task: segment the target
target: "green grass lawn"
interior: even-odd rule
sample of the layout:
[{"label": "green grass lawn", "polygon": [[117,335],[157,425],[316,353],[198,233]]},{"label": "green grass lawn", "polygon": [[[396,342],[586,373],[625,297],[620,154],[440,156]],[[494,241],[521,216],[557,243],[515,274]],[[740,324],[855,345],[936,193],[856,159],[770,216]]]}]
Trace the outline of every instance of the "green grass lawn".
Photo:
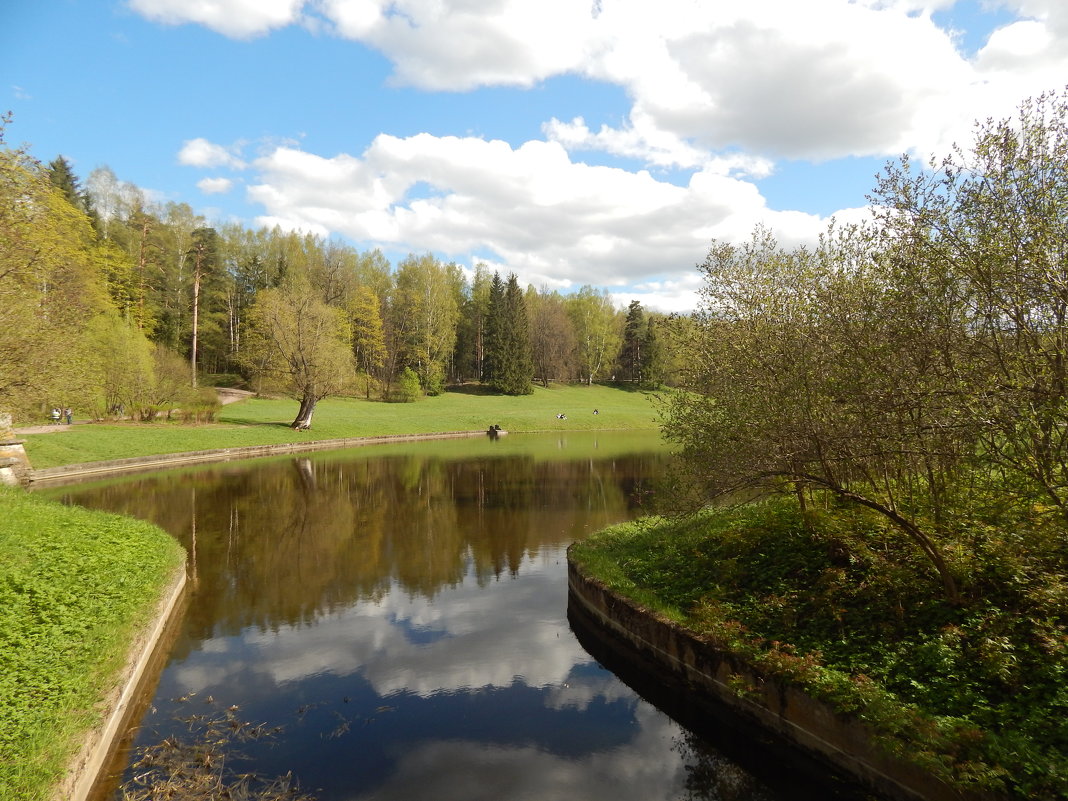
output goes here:
[{"label": "green grass lawn", "polygon": [[[318,403],[310,432],[298,432],[288,428],[299,407],[294,400],[255,398],[223,407],[219,423],[198,425],[162,423],[91,424],[75,426],[60,433],[25,435],[26,447],[31,463],[38,469],[75,463],[159,454],[353,437],[483,430],[493,423],[512,432],[657,429],[656,413],[652,393],[601,385],[587,386],[566,386],[536,389],[530,396],[505,396],[486,393],[475,387],[448,392],[440,396],[424,398],[414,403],[386,403],[349,399],[328,399]],[[558,412],[567,415],[566,421],[555,418]]]},{"label": "green grass lawn", "polygon": [[102,720],[104,698],[115,687],[135,633],[147,621],[171,575],[181,562],[183,550],[168,534],[150,524],[110,514],[66,507],[15,489],[0,487],[0,752],[0,799],[47,800],[84,734]]}]

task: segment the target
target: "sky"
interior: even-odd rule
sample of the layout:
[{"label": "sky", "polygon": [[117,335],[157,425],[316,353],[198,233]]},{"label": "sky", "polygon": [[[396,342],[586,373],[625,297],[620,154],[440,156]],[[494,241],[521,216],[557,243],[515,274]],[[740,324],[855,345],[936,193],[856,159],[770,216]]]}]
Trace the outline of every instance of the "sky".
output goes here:
[{"label": "sky", "polygon": [[4,137],[46,163],[62,154],[85,184],[92,171],[105,166],[158,203],[184,202],[213,222],[309,231],[367,250],[379,247],[392,262],[428,252],[469,269],[478,262],[543,290],[573,291],[584,285],[606,289],[621,306],[633,299],[661,312],[693,309],[703,261],[713,241],[743,241],[758,224],[769,228],[788,246],[813,241],[831,220],[860,220],[883,165],[905,153],[925,160],[971,143],[975,120],[1010,117],[1023,99],[1068,86],[1068,0],[8,0],[0,5],[0,110],[13,113]]}]

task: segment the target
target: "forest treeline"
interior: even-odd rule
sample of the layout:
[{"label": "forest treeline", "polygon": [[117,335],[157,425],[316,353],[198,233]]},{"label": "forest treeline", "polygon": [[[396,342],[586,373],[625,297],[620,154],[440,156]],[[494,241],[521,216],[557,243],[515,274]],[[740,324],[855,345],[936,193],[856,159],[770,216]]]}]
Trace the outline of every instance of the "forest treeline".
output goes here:
[{"label": "forest treeline", "polygon": [[479,264],[471,272],[428,255],[411,255],[393,266],[379,250],[362,252],[344,243],[312,234],[212,223],[183,203],[157,203],[103,166],[82,181],[62,155],[43,165],[22,148],[0,149],[0,406],[21,421],[39,417],[51,406],[74,407],[83,415],[121,414],[148,420],[164,410],[212,405],[212,393],[196,389],[206,381],[241,382],[258,390],[287,392],[302,403],[294,426],[308,426],[316,400],[335,394],[404,401],[442,392],[447,385],[476,381],[507,394],[529,394],[535,382],[617,380],[651,387],[663,382],[670,368],[659,330],[665,318],[633,301],[625,311],[616,308],[607,292],[586,286],[571,294],[520,286],[514,275],[502,276]]}]

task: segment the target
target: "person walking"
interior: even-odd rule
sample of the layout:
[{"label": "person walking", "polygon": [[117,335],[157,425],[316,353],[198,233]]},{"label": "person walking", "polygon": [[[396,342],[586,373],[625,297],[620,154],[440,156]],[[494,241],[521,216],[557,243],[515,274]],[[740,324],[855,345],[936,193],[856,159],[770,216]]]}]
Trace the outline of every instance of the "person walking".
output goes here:
[{"label": "person walking", "polygon": [[67,426],[72,424],[72,410],[69,406],[64,409],[64,414],[66,421]]},{"label": "person walking", "polygon": [[53,407],[51,411],[51,423],[54,425],[58,425],[60,422],[61,413],[59,407]]}]

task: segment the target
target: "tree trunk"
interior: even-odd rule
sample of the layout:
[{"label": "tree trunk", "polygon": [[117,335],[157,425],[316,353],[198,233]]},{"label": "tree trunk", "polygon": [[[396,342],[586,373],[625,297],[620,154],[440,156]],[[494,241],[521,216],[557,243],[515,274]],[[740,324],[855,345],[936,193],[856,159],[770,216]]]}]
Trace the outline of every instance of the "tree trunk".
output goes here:
[{"label": "tree trunk", "polygon": [[305,430],[310,429],[314,410],[317,400],[313,395],[305,394],[301,401],[300,409],[294,421],[292,422],[291,427],[297,430]]},{"label": "tree trunk", "polygon": [[201,278],[201,274],[198,253],[198,262],[194,275],[192,317],[191,367],[192,379],[192,386],[197,388],[197,368],[198,327],[199,305],[199,299]]}]

